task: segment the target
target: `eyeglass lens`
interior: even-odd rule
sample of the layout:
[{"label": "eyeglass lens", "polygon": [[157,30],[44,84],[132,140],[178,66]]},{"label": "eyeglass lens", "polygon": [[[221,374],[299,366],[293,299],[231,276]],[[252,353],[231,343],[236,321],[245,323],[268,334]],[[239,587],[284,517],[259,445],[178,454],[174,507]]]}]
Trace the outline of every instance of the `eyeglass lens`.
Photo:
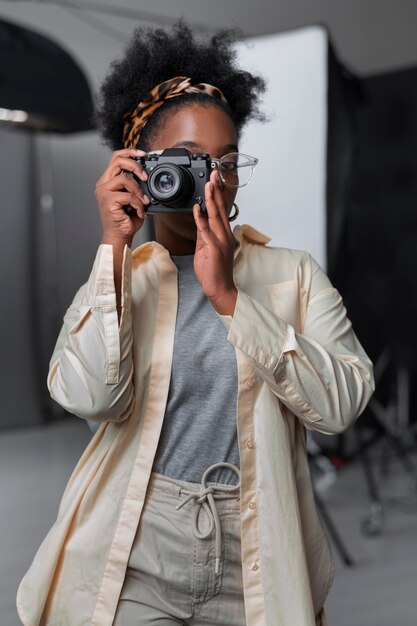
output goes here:
[{"label": "eyeglass lens", "polygon": [[220,160],[221,173],[225,183],[233,187],[238,187],[246,185],[249,181],[252,175],[254,165],[253,161],[244,154],[236,153],[231,153],[223,156]]}]

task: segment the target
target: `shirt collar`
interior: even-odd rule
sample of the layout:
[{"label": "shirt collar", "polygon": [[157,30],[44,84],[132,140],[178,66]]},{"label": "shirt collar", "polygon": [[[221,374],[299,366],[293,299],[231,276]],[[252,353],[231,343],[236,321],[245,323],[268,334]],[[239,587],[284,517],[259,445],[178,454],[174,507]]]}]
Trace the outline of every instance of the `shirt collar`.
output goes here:
[{"label": "shirt collar", "polygon": [[[235,226],[233,234],[237,242],[235,257],[240,248],[248,243],[265,245],[271,241],[271,238],[258,231],[253,227],[247,224]],[[148,241],[141,245],[133,251],[133,256],[136,261],[144,262],[149,258],[158,256],[163,254],[169,257],[169,254],[165,247],[155,241]]]},{"label": "shirt collar", "polygon": [[258,244],[265,245],[271,241],[271,238],[258,231],[253,227],[247,224],[235,226],[233,233],[236,239],[240,244],[249,243],[253,243]]}]

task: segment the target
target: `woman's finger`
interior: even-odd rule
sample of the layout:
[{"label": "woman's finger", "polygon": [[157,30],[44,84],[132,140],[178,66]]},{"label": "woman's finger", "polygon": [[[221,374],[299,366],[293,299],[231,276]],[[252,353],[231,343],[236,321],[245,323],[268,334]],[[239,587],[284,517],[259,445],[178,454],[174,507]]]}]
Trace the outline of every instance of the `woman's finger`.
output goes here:
[{"label": "woman's finger", "polygon": [[[146,156],[144,151],[131,148],[113,152],[107,167],[100,179],[101,182],[107,181],[110,178],[118,174],[117,170],[130,169],[133,164],[141,168],[143,167],[138,163],[137,158],[139,157]],[[128,164],[128,167],[123,167],[122,162]],[[141,179],[146,180],[147,176],[144,178],[138,174]]]},{"label": "woman's finger", "polygon": [[225,214],[224,208],[222,207],[223,197],[215,196],[214,185],[211,179],[205,186],[205,199],[209,228],[219,241],[223,241],[227,236],[227,231],[224,223],[224,219],[222,215],[222,210]]},{"label": "woman's finger", "polygon": [[126,190],[137,195],[147,205],[150,201],[150,200],[142,189],[138,183],[133,177],[126,173],[122,173],[97,186],[97,190],[100,192],[101,190],[106,191],[121,191]]},{"label": "woman's finger", "polygon": [[219,208],[219,212],[221,216],[225,229],[228,234],[233,235],[230,223],[228,219],[228,215],[224,200],[222,189],[220,176],[217,170],[214,170],[210,177],[210,182],[213,183],[213,196],[214,200]]},{"label": "woman's finger", "polygon": [[193,214],[197,229],[197,239],[201,238],[202,242],[207,245],[213,244],[213,234],[210,229],[207,215],[203,215],[201,211],[200,205],[196,204],[193,207]]},{"label": "woman's finger", "polygon": [[133,207],[136,211],[138,216],[142,219],[146,218],[145,217],[145,206],[143,202],[133,193],[127,192],[114,192],[111,196],[111,206],[117,208],[121,208],[129,206]]},{"label": "woman's finger", "polygon": [[111,156],[110,161],[111,162],[121,156],[122,157],[130,157],[145,156],[146,152],[145,151],[134,148],[127,148],[125,149],[117,150],[113,152]]},{"label": "woman's finger", "polygon": [[141,164],[137,160],[130,158],[123,157],[119,157],[111,162],[108,167],[106,171],[106,178],[108,179],[118,175],[122,172],[126,171],[134,173],[140,180],[145,181],[148,179],[148,175]]}]

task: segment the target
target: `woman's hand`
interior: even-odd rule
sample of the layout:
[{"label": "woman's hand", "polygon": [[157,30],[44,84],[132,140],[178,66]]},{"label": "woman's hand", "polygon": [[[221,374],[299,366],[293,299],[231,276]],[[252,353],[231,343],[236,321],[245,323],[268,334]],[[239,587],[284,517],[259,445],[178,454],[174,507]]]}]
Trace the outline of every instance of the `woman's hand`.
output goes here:
[{"label": "woman's hand", "polygon": [[193,210],[194,217],[197,228],[197,237],[194,264],[194,270],[205,294],[210,300],[217,312],[224,315],[233,315],[237,297],[237,291],[233,278],[233,265],[235,245],[235,240],[232,233],[223,196],[218,183],[218,173],[213,171],[208,182],[205,187],[205,198],[207,214],[202,214],[199,205],[194,205]]},{"label": "woman's hand", "polygon": [[[149,204],[149,200],[136,180],[124,170],[134,173],[141,181],[146,181],[148,177],[140,164],[131,157],[143,156],[145,152],[134,149],[125,149],[113,152],[108,166],[96,185],[95,193],[100,212],[103,229],[103,236],[102,243],[124,242],[131,246],[134,234],[139,231],[143,224],[145,217],[144,205]],[[130,205],[136,210],[136,215],[127,215],[123,207]]]}]

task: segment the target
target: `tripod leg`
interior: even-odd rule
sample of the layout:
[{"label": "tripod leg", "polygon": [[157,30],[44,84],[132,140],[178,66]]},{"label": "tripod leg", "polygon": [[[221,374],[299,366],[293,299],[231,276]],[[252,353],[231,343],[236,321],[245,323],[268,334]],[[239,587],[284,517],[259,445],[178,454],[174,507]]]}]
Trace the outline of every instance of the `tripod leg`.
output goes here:
[{"label": "tripod leg", "polygon": [[378,400],[374,396],[369,403],[369,407],[372,411],[375,418],[383,431],[389,443],[391,443],[392,447],[395,451],[406,472],[412,475],[412,477],[415,481],[416,470],[413,463],[404,448],[398,437],[389,430],[388,429],[384,422],[386,416],[384,408]]},{"label": "tripod leg", "polygon": [[336,548],[344,563],[348,566],[354,566],[354,561],[349,554],[331,518],[323,501],[314,489],[314,493],[317,507],[319,511],[321,517],[333,541]]},{"label": "tripod leg", "polygon": [[370,500],[370,512],[368,518],[365,519],[362,524],[362,530],[365,535],[372,536],[380,534],[382,530],[383,520],[383,509],[382,502],[374,475],[372,469],[371,462],[366,447],[363,442],[362,437],[358,428],[354,429],[354,431],[358,446],[359,457],[365,474]]}]

